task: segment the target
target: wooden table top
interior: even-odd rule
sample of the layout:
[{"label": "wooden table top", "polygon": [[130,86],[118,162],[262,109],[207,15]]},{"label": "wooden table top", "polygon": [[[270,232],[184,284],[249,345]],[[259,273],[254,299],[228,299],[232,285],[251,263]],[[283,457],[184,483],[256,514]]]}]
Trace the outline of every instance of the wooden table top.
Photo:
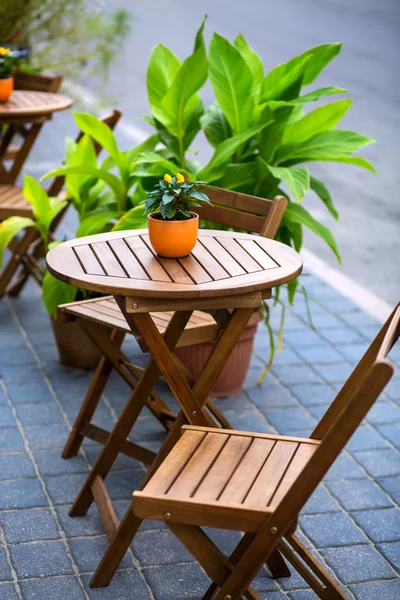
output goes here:
[{"label": "wooden table top", "polygon": [[57,278],[81,288],[116,295],[149,297],[154,298],[176,298],[222,297],[231,294],[244,294],[269,289],[294,279],[302,271],[302,261],[298,253],[284,244],[254,235],[214,230],[200,230],[197,244],[190,255],[179,259],[163,258],[155,254],[150,244],[147,229],[107,233],[75,239],[61,244],[49,251],[46,258],[49,271]]},{"label": "wooden table top", "polygon": [[64,110],[70,107],[73,103],[72,99],[62,95],[58,94],[43,92],[14,90],[11,96],[7,102],[0,103],[0,121],[4,122],[8,119],[18,117],[18,118],[34,116],[41,116],[50,115],[54,112]]}]

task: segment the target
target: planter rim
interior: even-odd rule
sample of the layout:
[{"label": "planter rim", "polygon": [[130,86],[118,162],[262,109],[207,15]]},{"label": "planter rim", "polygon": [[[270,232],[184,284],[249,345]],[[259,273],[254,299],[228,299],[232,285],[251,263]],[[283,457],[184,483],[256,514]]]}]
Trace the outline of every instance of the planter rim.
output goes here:
[{"label": "planter rim", "polygon": [[156,211],[156,212],[151,213],[148,215],[148,219],[169,224],[174,223],[183,223],[186,221],[190,221],[197,220],[199,219],[199,215],[193,211],[189,211],[190,213],[194,218],[194,219],[175,220],[171,220],[157,219],[153,216],[157,215],[161,215],[160,211]]}]

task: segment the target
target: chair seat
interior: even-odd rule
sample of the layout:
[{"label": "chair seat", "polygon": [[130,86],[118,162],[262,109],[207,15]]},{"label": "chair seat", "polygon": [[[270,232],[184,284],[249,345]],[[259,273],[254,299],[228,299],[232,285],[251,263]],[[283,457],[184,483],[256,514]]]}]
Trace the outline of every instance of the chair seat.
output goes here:
[{"label": "chair seat", "polygon": [[[59,312],[61,317],[66,314],[92,321],[105,326],[118,329],[132,335],[131,330],[116,302],[112,296],[111,296],[76,302],[59,306]],[[219,333],[219,328],[212,316],[206,313],[199,311],[194,311],[176,347],[181,347],[204,342],[214,341]],[[164,312],[150,313],[160,333],[164,333],[172,317],[173,312]]]},{"label": "chair seat", "polygon": [[256,532],[265,521],[266,515],[274,511],[276,507],[314,453],[320,442],[316,440],[218,429],[184,426],[179,441],[142,491],[133,493],[133,510],[139,517],[161,520],[175,520],[183,524],[215,527]]},{"label": "chair seat", "polygon": [[33,217],[32,207],[22,194],[22,190],[20,187],[12,185],[0,185],[0,221],[12,216]]}]

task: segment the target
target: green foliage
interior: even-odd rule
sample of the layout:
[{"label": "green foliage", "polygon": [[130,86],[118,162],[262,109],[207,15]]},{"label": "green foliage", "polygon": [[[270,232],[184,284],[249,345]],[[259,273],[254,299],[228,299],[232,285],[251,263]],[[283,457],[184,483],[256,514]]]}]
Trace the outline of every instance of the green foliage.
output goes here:
[{"label": "green foliage", "polygon": [[200,187],[206,184],[200,181],[194,182],[186,182],[183,176],[179,173],[172,177],[167,174],[155,185],[153,189],[147,192],[147,196],[143,202],[145,205],[145,215],[155,211],[160,211],[162,220],[186,220],[191,218],[190,206],[200,206],[202,201],[211,204],[207,196],[204,192],[200,191]]},{"label": "green foliage", "polygon": [[17,59],[13,55],[9,48],[5,48],[0,46],[0,79],[5,79],[10,78],[12,74],[14,69],[17,64]]}]

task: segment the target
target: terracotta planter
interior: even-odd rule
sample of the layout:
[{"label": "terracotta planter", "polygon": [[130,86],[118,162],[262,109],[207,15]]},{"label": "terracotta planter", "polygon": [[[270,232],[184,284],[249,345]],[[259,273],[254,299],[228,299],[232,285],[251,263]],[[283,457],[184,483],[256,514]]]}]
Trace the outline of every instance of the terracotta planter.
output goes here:
[{"label": "terracotta planter", "polygon": [[199,222],[199,216],[195,213],[191,212],[192,218],[187,220],[167,221],[160,218],[160,212],[150,214],[148,219],[150,243],[157,254],[164,257],[175,258],[181,258],[188,255],[193,249],[197,241]]},{"label": "terracotta planter", "polygon": [[[51,319],[52,326],[58,348],[60,361],[63,365],[76,368],[88,369],[92,369],[96,367],[101,357],[101,353],[88,337],[79,325],[77,321],[65,321],[57,319]],[[96,325],[108,335],[109,335],[109,329],[100,325]]]},{"label": "terracotta planter", "polygon": [[[246,327],[238,341],[228,361],[220,375],[210,395],[212,397],[232,396],[241,393],[244,382],[250,363],[257,326],[261,319],[260,313],[255,312],[250,319]],[[197,379],[201,372],[209,355],[214,347],[214,343],[202,343],[200,344],[176,349],[175,352],[181,361],[187,368],[193,377]]]},{"label": "terracotta planter", "polygon": [[14,85],[14,81],[13,77],[9,77],[9,78],[0,79],[0,102],[5,102],[8,100],[12,93]]}]

